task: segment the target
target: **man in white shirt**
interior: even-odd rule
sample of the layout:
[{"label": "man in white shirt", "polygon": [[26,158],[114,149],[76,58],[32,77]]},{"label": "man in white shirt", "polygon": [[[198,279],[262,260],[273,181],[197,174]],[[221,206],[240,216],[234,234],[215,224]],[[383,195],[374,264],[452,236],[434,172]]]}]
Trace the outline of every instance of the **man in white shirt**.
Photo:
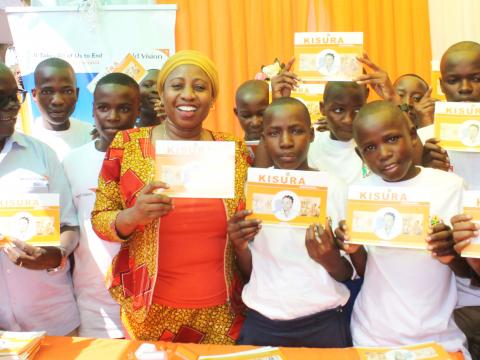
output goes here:
[{"label": "man in white shirt", "polygon": [[67,181],[61,166],[53,150],[38,140],[14,131],[17,114],[20,108],[19,91],[13,75],[5,65],[0,62],[0,188],[9,193],[58,193],[60,197],[60,220],[61,232],[60,239],[61,247],[52,246],[36,247],[15,239],[0,252],[0,317],[0,329],[16,331],[30,331],[45,330],[50,335],[71,335],[79,325],[79,316],[74,297],[68,263],[68,256],[78,244],[78,225]]},{"label": "man in white shirt", "polygon": [[40,118],[35,119],[32,130],[32,135],[44,142],[54,149],[60,160],[72,149],[80,146],[90,141],[92,126],[88,123],[70,118],[75,108],[78,97],[79,90],[76,86],[76,80],[74,71],[70,64],[64,60],[57,58],[49,58],[39,63],[34,72],[35,87],[32,91],[33,98],[41,114]]},{"label": "man in white shirt", "polygon": [[139,112],[140,94],[139,87],[135,80],[124,74],[118,73],[112,73],[105,76],[97,83],[94,95],[93,113],[99,138],[76,149],[66,156],[63,162],[64,169],[71,186],[73,198],[80,226],[80,243],[74,253],[75,257],[75,267],[73,275],[74,288],[81,319],[81,324],[79,331],[79,336],[90,337],[119,338],[124,337],[121,326],[119,305],[112,299],[105,285],[105,276],[111,264],[112,258],[119,252],[120,244],[101,240],[92,229],[91,216],[95,201],[95,191],[97,186],[99,173],[105,156],[105,152],[118,131],[133,128]]}]

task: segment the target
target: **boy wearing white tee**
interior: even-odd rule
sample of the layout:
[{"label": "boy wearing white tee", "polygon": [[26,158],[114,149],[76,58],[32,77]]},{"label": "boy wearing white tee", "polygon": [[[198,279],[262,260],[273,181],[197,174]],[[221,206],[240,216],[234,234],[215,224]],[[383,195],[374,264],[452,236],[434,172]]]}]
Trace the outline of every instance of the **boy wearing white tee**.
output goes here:
[{"label": "boy wearing white tee", "polygon": [[352,133],[352,121],[362,106],[365,104],[368,97],[368,88],[353,82],[328,82],[325,88],[323,101],[319,103],[321,112],[325,117],[329,131],[315,133],[315,139],[311,145],[308,154],[308,162],[309,166],[315,169],[325,171],[340,178],[348,184],[363,177],[363,163],[359,156],[355,153],[355,144]]},{"label": "boy wearing white tee", "polygon": [[[340,282],[351,278],[353,274],[352,266],[340,253],[333,241],[333,235],[329,226],[324,229],[320,224],[313,224],[307,229],[261,225],[258,220],[244,220],[250,212],[246,210],[236,213],[229,222],[228,229],[229,237],[234,245],[239,267],[250,280],[243,289],[242,298],[248,308],[245,322],[237,344],[307,347],[351,347],[351,339],[347,321],[343,308],[350,296],[348,288]],[[310,117],[306,106],[296,99],[285,97],[273,101],[264,113],[264,127],[263,136],[266,149],[274,164],[275,168],[297,170],[312,170],[308,167],[307,154],[309,145],[314,135],[310,125]]]},{"label": "boy wearing white tee", "polygon": [[[460,271],[465,268],[465,261],[454,253],[451,240],[445,237],[447,226],[439,223],[427,239],[430,253],[418,250],[369,247],[367,254],[360,245],[348,245],[348,251],[359,274],[364,274],[364,283],[354,306],[351,325],[354,346],[400,346],[431,341],[439,342],[449,351],[463,351],[468,359],[468,353],[464,347],[465,337],[453,320],[453,313],[457,300],[456,284],[453,270]],[[354,120],[353,127],[354,136],[359,152],[373,174],[357,182],[356,185],[395,187],[418,187],[431,194],[431,213],[446,221],[462,207],[463,181],[458,176],[434,169],[418,167],[413,163],[413,147],[418,139],[413,125],[405,120],[406,116],[393,104],[383,101],[376,101],[365,106]],[[341,242],[346,235],[346,228],[336,231]]]},{"label": "boy wearing white tee", "polygon": [[42,116],[35,120],[32,129],[32,135],[44,142],[54,149],[61,161],[70,150],[91,141],[91,137],[90,133],[93,128],[89,123],[69,118],[73,112],[78,98],[78,90],[74,70],[68,62],[58,58],[49,58],[39,63],[34,72],[35,87],[32,91],[33,98]]},{"label": "boy wearing white tee", "polygon": [[105,152],[118,131],[133,128],[138,115],[140,96],[138,84],[129,76],[119,73],[112,73],[100,79],[95,88],[93,110],[97,130],[99,135],[98,139],[71,151],[64,160],[63,165],[70,183],[80,225],[80,244],[74,253],[75,259],[75,267],[73,275],[74,288],[81,319],[81,323],[79,331],[80,336],[89,337],[120,338],[124,336],[121,326],[119,305],[112,299],[105,286],[105,276],[113,258],[118,252],[120,245],[103,241],[97,237],[92,228],[90,220],[95,200],[95,190],[97,186],[99,173],[105,156]]},{"label": "boy wearing white tee", "polygon": [[[450,46],[442,57],[440,67],[441,75],[440,84],[448,102],[480,102],[480,44],[472,41],[463,41]],[[464,331],[469,342],[469,349],[480,349],[480,287],[471,284],[469,279],[457,277],[458,295],[458,301],[455,319],[460,328]],[[454,173],[462,177],[469,190],[480,190],[480,177],[479,173],[480,153],[449,151],[448,156]],[[418,131],[420,138],[424,142],[434,136],[433,125],[423,128]],[[472,350],[472,354],[475,359],[480,359],[480,354],[475,354]]]}]

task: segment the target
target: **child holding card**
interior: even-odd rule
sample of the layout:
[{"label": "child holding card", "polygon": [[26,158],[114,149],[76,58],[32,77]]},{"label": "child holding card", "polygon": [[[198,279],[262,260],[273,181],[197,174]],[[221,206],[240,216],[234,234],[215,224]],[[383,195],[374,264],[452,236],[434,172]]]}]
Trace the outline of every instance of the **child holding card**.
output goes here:
[{"label": "child holding card", "polygon": [[[429,253],[421,250],[399,249],[383,247],[368,247],[368,255],[362,246],[350,244],[344,249],[349,252],[358,273],[365,274],[363,286],[354,306],[351,327],[354,346],[399,346],[430,341],[438,341],[449,351],[466,351],[464,346],[465,337],[455,324],[452,314],[456,304],[456,289],[453,271],[463,266],[463,260],[456,255],[448,238],[448,228],[442,222],[433,227],[427,239]],[[430,195],[430,214],[437,216],[442,220],[447,220],[462,208],[463,180],[457,176],[440,170],[415,166],[413,159],[413,146],[418,140],[414,126],[406,120],[406,116],[397,106],[385,101],[375,101],[363,107],[353,122],[353,133],[359,153],[374,174],[357,182],[361,186],[383,186],[393,192],[417,187]],[[336,231],[340,241],[348,237],[344,227]]]},{"label": "child holding card", "polygon": [[[342,309],[349,297],[349,290],[340,282],[352,277],[353,271],[352,266],[340,253],[334,242],[333,235],[329,225],[312,224],[307,230],[286,225],[284,227],[262,224],[256,219],[245,219],[253,212],[246,210],[237,213],[229,222],[228,229],[229,237],[234,245],[238,263],[245,276],[251,277],[242,294],[242,299],[248,307],[246,320],[238,341],[241,344],[322,347],[346,347],[351,345],[351,341],[346,316]],[[314,136],[308,111],[304,104],[295,99],[287,97],[275,100],[267,109],[264,115],[264,126],[263,137],[266,149],[277,169],[297,170],[310,170],[307,161],[308,147]],[[288,209],[292,204],[292,199],[285,197],[285,203]]]}]

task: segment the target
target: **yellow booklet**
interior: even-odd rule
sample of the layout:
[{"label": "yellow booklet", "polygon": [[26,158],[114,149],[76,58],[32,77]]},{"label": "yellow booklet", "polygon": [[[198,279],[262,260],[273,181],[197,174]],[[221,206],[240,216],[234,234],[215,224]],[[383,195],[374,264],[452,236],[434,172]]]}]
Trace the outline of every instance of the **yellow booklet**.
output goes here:
[{"label": "yellow booklet", "polygon": [[5,245],[13,238],[21,240],[37,246],[50,245],[56,246],[60,244],[60,225],[59,194],[32,193],[27,194],[4,194],[0,195],[0,232],[4,238],[0,242],[0,246]]},{"label": "yellow booklet", "polygon": [[356,244],[396,247],[404,248],[425,249],[427,245],[425,240],[429,224],[429,199],[421,189],[409,188],[395,188],[368,186],[350,186],[348,191],[347,214],[347,221],[350,231],[350,242]]},{"label": "yellow booklet", "polygon": [[162,181],[170,185],[169,189],[161,192],[171,197],[194,198],[234,198],[235,162],[235,142],[231,141],[182,141],[160,140],[156,144],[156,180]]},{"label": "yellow booklet", "polygon": [[299,100],[304,103],[308,110],[311,118],[312,125],[317,121],[325,117],[321,113],[320,107],[320,103],[323,99],[323,94],[324,86],[320,86],[318,89],[319,93],[312,93],[301,90],[305,88],[300,87],[297,91],[292,92],[291,97],[295,98]]},{"label": "yellow booklet", "polygon": [[11,357],[15,358],[15,356],[21,357],[23,355],[28,354],[32,354],[39,349],[38,347],[45,334],[45,331],[37,332],[20,332],[0,331],[0,359],[4,358]]},{"label": "yellow booklet", "polygon": [[251,217],[260,220],[265,224],[288,225],[300,227],[307,227],[313,223],[325,223],[328,182],[328,178],[326,173],[315,171],[281,170],[277,169],[249,168],[247,183],[247,208],[253,211]]},{"label": "yellow booklet", "polygon": [[449,360],[452,358],[441,345],[437,343],[432,342],[430,343],[426,343],[414,345],[395,348],[355,348],[360,360],[435,360]]},{"label": "yellow booklet", "polygon": [[447,150],[470,152],[480,152],[480,103],[443,102],[436,102],[435,108],[434,137],[441,139],[440,145]]},{"label": "yellow booklet", "polygon": [[199,356],[198,360],[286,360],[286,358],[281,352],[279,348],[273,347],[262,347],[262,348],[221,355],[213,355]]},{"label": "yellow booklet", "polygon": [[355,59],[363,54],[363,32],[303,32],[294,34],[295,73],[303,80],[303,85],[307,86],[316,85],[329,81],[352,81],[352,79],[362,74],[362,65]]},{"label": "yellow booklet", "polygon": [[438,60],[432,60],[431,63],[431,80],[432,92],[431,96],[435,99],[445,101],[446,99],[445,95],[441,89],[440,82],[441,75],[440,70],[440,61]]},{"label": "yellow booklet", "polygon": [[[465,191],[464,196],[464,213],[471,215],[473,217],[472,221],[480,225],[480,191]],[[480,236],[472,241],[470,245],[469,245],[462,251],[461,256],[466,257],[480,258]]]}]

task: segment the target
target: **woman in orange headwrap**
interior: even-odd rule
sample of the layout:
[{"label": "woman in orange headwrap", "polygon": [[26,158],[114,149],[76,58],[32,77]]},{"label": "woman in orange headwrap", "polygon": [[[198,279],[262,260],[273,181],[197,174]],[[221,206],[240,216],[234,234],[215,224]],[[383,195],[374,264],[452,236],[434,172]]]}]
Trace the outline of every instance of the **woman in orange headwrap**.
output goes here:
[{"label": "woman in orange headwrap", "polygon": [[[132,129],[117,134],[106,154],[100,176],[92,222],[95,231],[104,240],[122,242],[121,250],[114,260],[108,282],[111,294],[120,303],[122,321],[130,337],[141,340],[160,340],[181,342],[233,344],[243,321],[240,297],[241,279],[235,265],[233,248],[227,237],[227,220],[241,207],[247,166],[248,152],[243,142],[229,135],[204,129],[202,125],[218,93],[218,76],[214,64],[204,55],[195,51],[180,51],[166,62],[159,75],[158,89],[167,117],[166,121],[154,127]],[[235,199],[200,199],[170,198],[153,191],[166,185],[155,181],[154,143],[161,139],[176,140],[236,141]]]}]

